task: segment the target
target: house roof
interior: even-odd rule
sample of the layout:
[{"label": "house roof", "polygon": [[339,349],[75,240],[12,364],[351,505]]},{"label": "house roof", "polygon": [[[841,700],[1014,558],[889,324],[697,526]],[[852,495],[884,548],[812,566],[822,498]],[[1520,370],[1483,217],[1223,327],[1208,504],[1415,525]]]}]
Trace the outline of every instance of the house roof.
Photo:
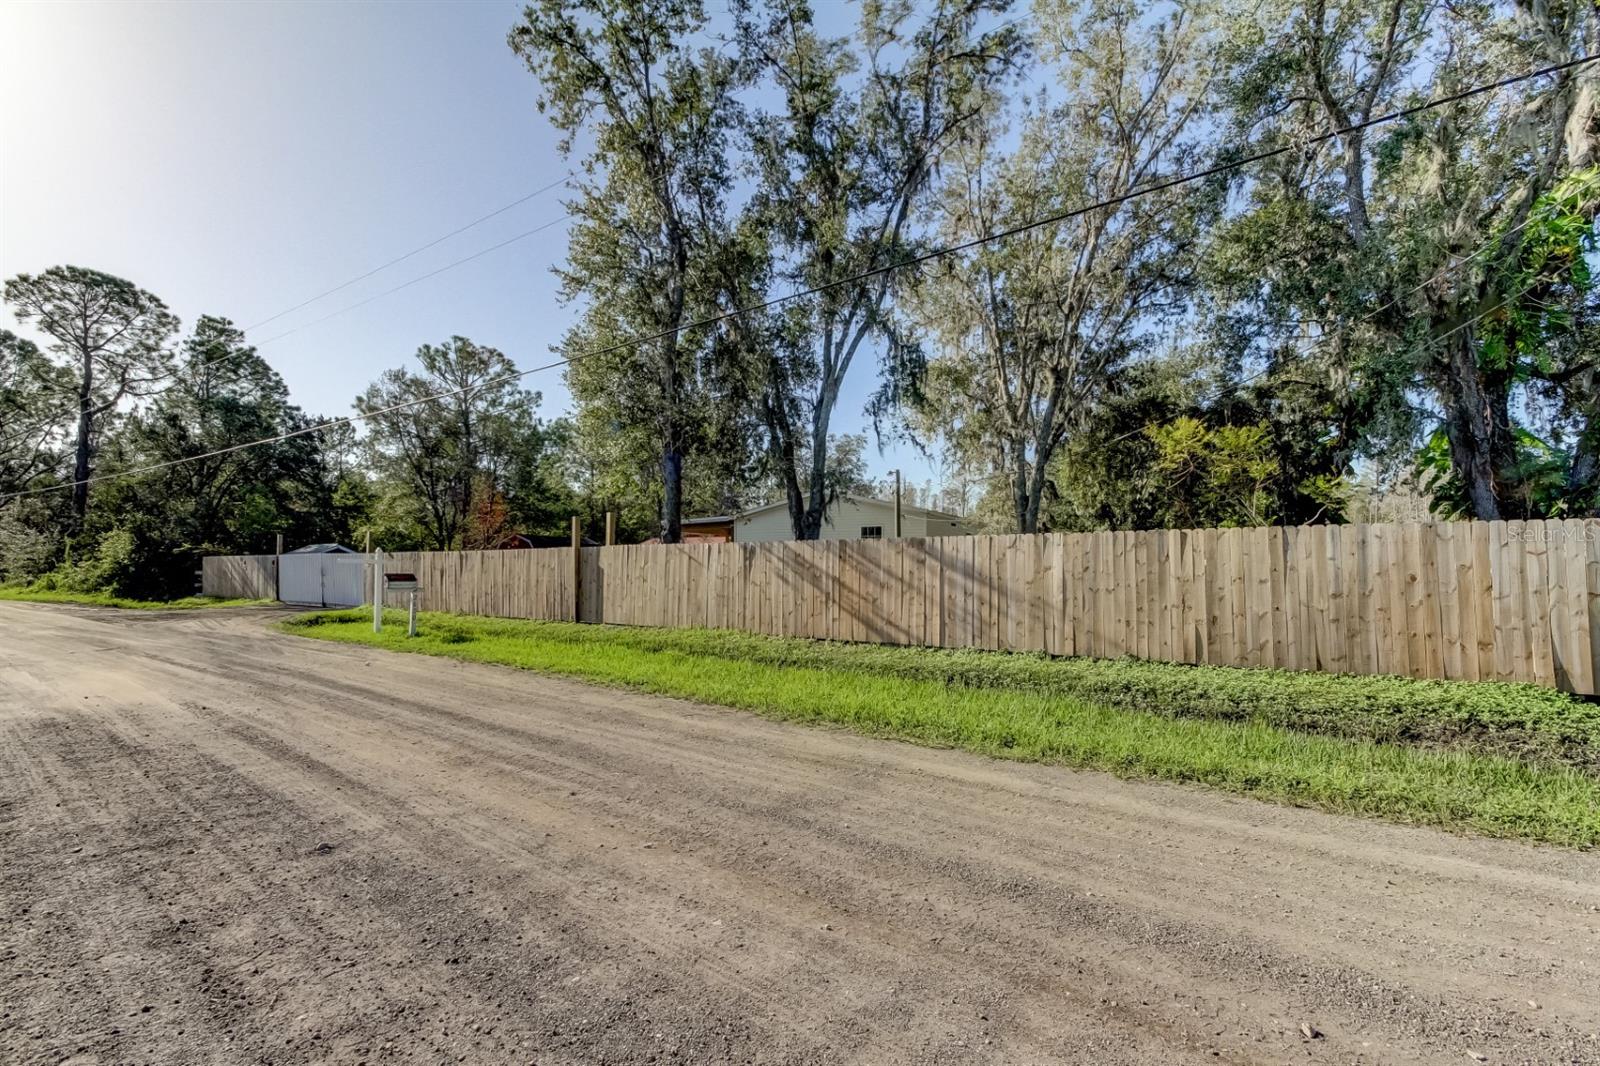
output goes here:
[{"label": "house roof", "polygon": [[355,553],[353,549],[334,543],[319,543],[300,547],[284,554],[322,554]]},{"label": "house roof", "polygon": [[[902,503],[902,514],[937,518],[952,521],[964,521],[961,516],[951,513],[912,505],[908,503]],[[787,501],[781,500],[761,506],[747,509],[732,517],[737,520],[776,509],[787,507]],[[839,500],[847,500],[854,503],[874,503],[890,508],[894,508],[894,501],[871,497],[842,495]],[[729,519],[718,519],[723,522]]]}]

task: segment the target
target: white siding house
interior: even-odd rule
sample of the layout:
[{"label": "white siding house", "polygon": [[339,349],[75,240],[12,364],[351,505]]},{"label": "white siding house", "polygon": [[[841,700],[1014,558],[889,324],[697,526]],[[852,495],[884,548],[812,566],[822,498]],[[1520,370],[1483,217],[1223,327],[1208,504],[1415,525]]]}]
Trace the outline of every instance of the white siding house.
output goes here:
[{"label": "white siding house", "polygon": [[[823,527],[820,539],[828,540],[872,538],[893,538],[895,505],[892,500],[857,497],[841,497],[832,507]],[[769,542],[795,539],[786,502],[777,502],[736,515],[733,526],[733,541],[738,542]],[[959,516],[908,505],[902,505],[902,537],[961,535],[967,532]]]}]

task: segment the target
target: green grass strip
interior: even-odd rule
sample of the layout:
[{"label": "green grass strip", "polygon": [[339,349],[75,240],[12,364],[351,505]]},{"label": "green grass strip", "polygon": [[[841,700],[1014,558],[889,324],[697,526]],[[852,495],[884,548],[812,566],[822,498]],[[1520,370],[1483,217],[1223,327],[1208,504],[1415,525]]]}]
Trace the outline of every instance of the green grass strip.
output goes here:
[{"label": "green grass strip", "polygon": [[[1260,722],[1298,731],[1417,747],[1502,755],[1523,761],[1575,768],[1600,775],[1600,706],[1548,688],[1523,684],[1485,683],[1176,664],[1129,659],[1053,658],[1038,654],[845,643],[771,637],[728,631],[583,626],[481,617],[472,621],[472,639],[524,636],[535,632],[544,640],[621,646],[645,652],[677,651],[724,659],[890,676],[977,688],[994,688],[1076,698],[1094,704],[1178,717]],[[468,640],[455,619],[446,615],[440,624]]]},{"label": "green grass strip", "polygon": [[1223,720],[1174,717],[1040,691],[908,677],[901,673],[764,661],[745,655],[717,655],[728,634],[699,631],[657,631],[423,614],[419,638],[407,639],[401,613],[388,612],[384,634],[374,635],[366,612],[322,612],[283,623],[288,632],[323,639],[507,665],[641,691],[736,707],[779,719],[841,726],[861,733],[1012,759],[1100,769],[1122,776],[1197,783],[1263,799],[1397,821],[1585,847],[1600,843],[1600,781],[1572,768],[1534,764],[1493,754],[1432,750],[1346,738],[1311,735],[1255,719]]},{"label": "green grass strip", "polygon": [[0,587],[0,601],[13,601],[51,603],[69,603],[139,610],[161,610],[248,606],[274,603],[269,600],[192,596],[170,601],[150,601],[118,596],[103,592],[89,593],[34,589],[26,587]]}]

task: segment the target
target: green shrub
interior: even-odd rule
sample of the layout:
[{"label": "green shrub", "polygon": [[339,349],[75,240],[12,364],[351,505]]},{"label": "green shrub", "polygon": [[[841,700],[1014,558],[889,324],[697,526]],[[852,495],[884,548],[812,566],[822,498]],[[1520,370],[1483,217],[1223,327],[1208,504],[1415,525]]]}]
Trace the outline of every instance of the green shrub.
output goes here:
[{"label": "green shrub", "polygon": [[0,583],[7,585],[30,584],[51,569],[59,547],[60,535],[54,523],[41,515],[34,525],[15,514],[15,504],[0,513]]},{"label": "green shrub", "polygon": [[126,530],[116,529],[103,535],[95,548],[76,561],[64,562],[38,579],[34,586],[41,591],[118,594],[125,590],[133,574],[136,545],[133,535]]}]

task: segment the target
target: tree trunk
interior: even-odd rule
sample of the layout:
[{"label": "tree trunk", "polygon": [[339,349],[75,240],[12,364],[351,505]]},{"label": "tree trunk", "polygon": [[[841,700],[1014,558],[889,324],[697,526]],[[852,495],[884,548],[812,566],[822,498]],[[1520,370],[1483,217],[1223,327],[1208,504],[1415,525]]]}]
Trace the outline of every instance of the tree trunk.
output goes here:
[{"label": "tree trunk", "polygon": [[1600,477],[1600,458],[1592,448],[1583,443],[1589,434],[1585,433],[1580,440],[1569,474],[1568,483],[1570,493],[1579,499],[1586,499],[1587,503],[1579,512],[1588,517],[1600,517],[1600,487],[1596,484]]},{"label": "tree trunk", "polygon": [[827,509],[826,463],[827,459],[827,432],[829,424],[833,389],[825,387],[813,420],[813,434],[810,483],[801,540],[819,540]]},{"label": "tree trunk", "polygon": [[664,447],[662,462],[663,488],[661,519],[661,541],[671,545],[682,541],[682,483],[683,457],[681,449],[674,443]]},{"label": "tree trunk", "polygon": [[1347,222],[1353,242],[1359,246],[1365,238],[1369,228],[1369,223],[1365,201],[1363,135],[1362,131],[1356,131],[1343,137],[1344,175],[1344,188],[1347,212]]},{"label": "tree trunk", "polygon": [[[1053,428],[1048,421],[1032,442],[1034,452],[1031,464],[1025,459],[1027,443],[1019,441],[1016,447],[1017,458],[1013,492],[1018,529],[1020,533],[1032,534],[1038,532],[1043,497],[1048,477],[1048,466],[1057,447],[1057,441],[1045,432]],[[1048,407],[1047,419],[1054,420],[1057,403],[1053,398]]]},{"label": "tree trunk", "polygon": [[1030,523],[1030,512],[1034,512],[1030,495],[1030,479],[1028,475],[1028,465],[1023,456],[1023,448],[1017,447],[1012,478],[1012,490],[1014,514],[1017,529],[1019,533],[1030,533],[1036,531]]},{"label": "tree trunk", "polygon": [[[680,402],[681,384],[677,359],[677,337],[675,333],[663,340],[663,360],[661,378],[664,409],[663,414],[662,465],[663,489],[660,534],[663,543],[672,544],[682,542],[682,527],[683,436],[680,424]],[[675,315],[681,318],[682,297],[681,287],[674,290],[673,303]]]},{"label": "tree trunk", "polygon": [[763,398],[763,414],[768,430],[770,450],[777,460],[784,487],[786,500],[791,521],[791,530],[796,540],[804,539],[806,504],[805,497],[800,487],[796,469],[792,427],[787,419],[780,395],[775,395],[776,390],[770,386]]},{"label": "tree trunk", "polygon": [[1471,517],[1481,520],[1499,520],[1502,516],[1497,479],[1495,413],[1498,407],[1488,393],[1476,362],[1470,331],[1463,331],[1452,339],[1443,359],[1440,395],[1444,402],[1446,434],[1449,442],[1453,469],[1463,485]]},{"label": "tree trunk", "polygon": [[805,539],[807,502],[795,472],[793,447],[791,443],[785,448],[783,474],[788,508],[791,520],[791,529],[796,540]]},{"label": "tree trunk", "polygon": [[75,446],[74,481],[72,499],[74,518],[74,531],[81,528],[86,517],[88,488],[88,479],[91,473],[90,448],[93,420],[91,401],[93,382],[93,363],[85,345],[79,388],[79,413]]},{"label": "tree trunk", "polygon": [[[1577,506],[1574,513],[1584,517],[1600,517],[1600,415],[1591,403],[1584,415],[1574,441],[1572,459],[1567,476],[1567,495]],[[1595,372],[1591,368],[1578,381],[1586,395],[1594,397]]]},{"label": "tree trunk", "polygon": [[803,518],[803,523],[799,539],[804,540],[820,540],[822,527],[826,514],[826,490],[822,480],[823,476],[820,462],[813,459],[812,482],[807,495],[807,504]]},{"label": "tree trunk", "polygon": [[1042,487],[1035,478],[1035,484],[1030,485],[1027,493],[1026,506],[1019,532],[1030,534],[1039,532],[1039,517],[1042,501]]}]

